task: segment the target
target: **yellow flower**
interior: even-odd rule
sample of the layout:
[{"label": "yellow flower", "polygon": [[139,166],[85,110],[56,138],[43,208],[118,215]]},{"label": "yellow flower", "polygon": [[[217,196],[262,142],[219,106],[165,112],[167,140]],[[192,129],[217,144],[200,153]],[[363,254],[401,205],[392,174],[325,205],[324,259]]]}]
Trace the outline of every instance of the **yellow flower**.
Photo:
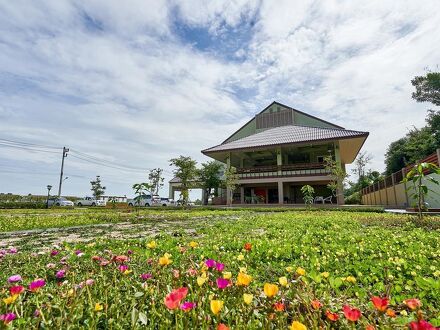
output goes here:
[{"label": "yellow flower", "polygon": [[239,271],[243,273],[247,273],[247,268],[245,267],[239,267]]},{"label": "yellow flower", "polygon": [[172,263],[172,260],[170,259],[171,255],[167,253],[165,253],[164,256],[159,258],[159,264],[163,266],[164,266],[168,265]]},{"label": "yellow flower", "polygon": [[321,273],[322,277],[327,278],[328,278],[330,274],[328,273],[330,272],[323,272]]},{"label": "yellow flower", "polygon": [[74,289],[69,289],[71,290],[68,290],[67,294],[69,297],[74,295],[75,292]]},{"label": "yellow flower", "polygon": [[303,324],[302,323],[297,321],[293,321],[290,328],[292,330],[307,330],[307,327]]},{"label": "yellow flower", "polygon": [[157,243],[154,241],[150,241],[152,242],[147,243],[147,247],[151,249],[153,249],[157,247]]},{"label": "yellow flower", "polygon": [[221,311],[224,305],[224,302],[221,300],[211,300],[210,305],[211,311],[216,315]]},{"label": "yellow flower", "polygon": [[131,271],[133,270],[128,270],[128,269],[124,271],[123,273],[124,275],[128,275],[133,272]]},{"label": "yellow flower", "polygon": [[289,266],[284,269],[288,272],[293,272],[293,267]]},{"label": "yellow flower", "polygon": [[249,305],[251,304],[253,299],[253,295],[252,294],[248,294],[244,293],[243,295],[243,299],[246,304]]},{"label": "yellow flower", "polygon": [[356,278],[352,276],[349,276],[345,278],[346,281],[352,283],[356,283]]},{"label": "yellow flower", "polygon": [[190,247],[192,248],[196,248],[198,245],[198,243],[194,241],[191,241],[189,244]]},{"label": "yellow flower", "polygon": [[237,260],[241,261],[244,260],[244,256],[245,255],[241,254],[237,256]]},{"label": "yellow flower", "polygon": [[101,311],[103,310],[103,306],[99,303],[96,303],[95,306],[94,310],[97,311],[95,312]]},{"label": "yellow flower", "polygon": [[303,268],[299,267],[296,269],[296,273],[301,276],[303,276],[307,273],[306,272]]},{"label": "yellow flower", "polygon": [[270,298],[274,296],[278,293],[279,289],[277,285],[275,284],[265,283],[264,286],[264,292],[266,296]]},{"label": "yellow flower", "polygon": [[252,277],[250,275],[240,272],[237,277],[236,285],[241,286],[248,286],[252,280]]},{"label": "yellow flower", "polygon": [[13,295],[3,299],[3,302],[7,305],[14,303],[16,299],[17,299],[19,295],[15,294],[17,295]]},{"label": "yellow flower", "polygon": [[232,275],[232,273],[230,272],[223,272],[223,278],[226,279],[231,279]]},{"label": "yellow flower", "polygon": [[200,287],[201,286],[207,281],[207,278],[205,277],[197,277],[197,283]]},{"label": "yellow flower", "polygon": [[280,285],[285,287],[288,286],[288,280],[287,278],[283,276],[284,277],[280,277],[279,280]]}]

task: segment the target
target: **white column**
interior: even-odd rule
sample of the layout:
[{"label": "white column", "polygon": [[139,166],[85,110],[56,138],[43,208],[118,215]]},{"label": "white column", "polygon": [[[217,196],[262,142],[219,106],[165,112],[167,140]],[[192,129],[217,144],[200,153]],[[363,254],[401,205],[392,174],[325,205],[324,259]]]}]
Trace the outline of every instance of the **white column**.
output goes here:
[{"label": "white column", "polygon": [[284,196],[283,187],[283,183],[282,181],[278,181],[278,190],[279,204],[283,204],[284,202]]}]

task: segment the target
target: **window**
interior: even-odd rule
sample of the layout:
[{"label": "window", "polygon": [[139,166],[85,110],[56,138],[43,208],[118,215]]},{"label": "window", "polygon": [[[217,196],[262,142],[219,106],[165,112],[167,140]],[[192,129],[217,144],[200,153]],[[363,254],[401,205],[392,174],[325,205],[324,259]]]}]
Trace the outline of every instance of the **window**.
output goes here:
[{"label": "window", "polygon": [[325,156],[317,156],[317,162],[319,163],[323,163],[324,161]]}]

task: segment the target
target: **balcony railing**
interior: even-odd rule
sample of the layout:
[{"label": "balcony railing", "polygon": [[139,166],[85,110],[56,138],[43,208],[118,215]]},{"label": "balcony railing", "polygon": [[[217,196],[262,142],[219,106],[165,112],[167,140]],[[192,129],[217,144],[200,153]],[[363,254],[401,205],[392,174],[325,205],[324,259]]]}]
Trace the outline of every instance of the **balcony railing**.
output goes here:
[{"label": "balcony railing", "polygon": [[331,172],[325,169],[324,164],[320,163],[302,163],[300,164],[290,164],[284,165],[266,166],[247,168],[237,168],[237,173],[241,179],[256,178],[286,177],[310,176],[321,175],[327,175]]}]

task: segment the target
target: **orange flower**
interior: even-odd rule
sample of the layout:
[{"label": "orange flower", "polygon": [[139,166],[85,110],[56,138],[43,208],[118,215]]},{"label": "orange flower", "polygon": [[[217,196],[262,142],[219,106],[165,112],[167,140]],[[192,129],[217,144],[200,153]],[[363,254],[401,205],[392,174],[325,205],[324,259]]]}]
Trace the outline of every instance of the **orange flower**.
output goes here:
[{"label": "orange flower", "polygon": [[323,306],[321,302],[318,300],[313,300],[312,302],[311,300],[311,305],[313,309],[317,310],[321,308]]},{"label": "orange flower", "polygon": [[219,325],[218,323],[217,330],[230,330],[230,328],[224,324],[223,323],[220,323]]},{"label": "orange flower", "polygon": [[339,315],[337,313],[333,313],[328,310],[325,313],[328,320],[335,322],[336,321],[339,319]]},{"label": "orange flower", "polygon": [[247,251],[251,251],[252,249],[252,244],[247,242],[247,243],[244,244],[244,249]]},{"label": "orange flower", "polygon": [[128,261],[129,259],[129,257],[124,255],[119,255],[114,257],[114,261],[118,263],[124,263]]},{"label": "orange flower", "polygon": [[404,300],[404,302],[411,310],[415,310],[416,309],[422,305],[419,299],[413,298],[409,299]]},{"label": "orange flower", "polygon": [[278,293],[279,289],[277,285],[268,283],[265,283],[264,286],[264,292],[267,297],[270,298],[274,296]]},{"label": "orange flower", "polygon": [[374,306],[378,311],[383,312],[387,309],[389,303],[389,299],[386,297],[382,298],[380,297],[374,296],[370,298]]},{"label": "orange flower", "polygon": [[275,310],[280,312],[284,311],[285,307],[285,305],[281,302],[277,302],[273,305]]},{"label": "orange flower", "polygon": [[346,305],[344,306],[343,307],[343,311],[344,315],[349,321],[356,322],[361,316],[361,312],[359,309],[350,307],[351,306]]},{"label": "orange flower", "polygon": [[386,311],[386,315],[390,317],[395,318],[396,316],[396,315],[395,311],[391,309],[387,309]]},{"label": "orange flower", "polygon": [[375,330],[375,329],[374,325],[373,325],[370,324],[366,326],[365,329],[366,330]]}]

